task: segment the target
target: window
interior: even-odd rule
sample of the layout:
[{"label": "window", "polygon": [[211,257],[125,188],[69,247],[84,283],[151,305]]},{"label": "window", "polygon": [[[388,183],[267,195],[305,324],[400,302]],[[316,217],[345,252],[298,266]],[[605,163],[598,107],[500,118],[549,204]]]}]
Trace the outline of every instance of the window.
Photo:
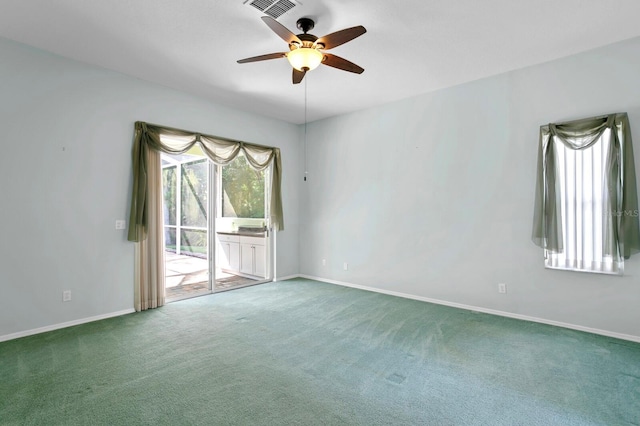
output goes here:
[{"label": "window", "polygon": [[640,232],[638,224],[638,209],[632,146],[626,113],[540,127],[539,165],[533,238],[536,243],[544,249],[545,266],[548,268],[614,274],[622,274],[624,269],[624,259],[640,250]]},{"label": "window", "polygon": [[244,155],[240,153],[232,162],[222,167],[221,177],[222,217],[247,218],[265,218],[265,171],[256,171],[249,165]]},{"label": "window", "polygon": [[556,169],[560,192],[560,206],[562,226],[562,251],[545,250],[545,266],[549,268],[618,273],[622,272],[623,262],[613,261],[618,258],[612,254],[615,250],[612,239],[605,239],[605,235],[613,233],[613,221],[607,219],[607,194],[604,189],[606,162],[611,147],[610,130],[606,129],[595,143],[584,149],[573,149],[568,147],[556,136],[552,137],[557,160]]}]

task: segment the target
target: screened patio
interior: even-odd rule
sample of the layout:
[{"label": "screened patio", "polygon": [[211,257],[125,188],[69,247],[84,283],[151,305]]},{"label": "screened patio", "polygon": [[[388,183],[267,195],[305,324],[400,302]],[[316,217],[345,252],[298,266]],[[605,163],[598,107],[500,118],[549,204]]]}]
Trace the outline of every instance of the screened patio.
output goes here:
[{"label": "screened patio", "polygon": [[215,272],[215,283],[209,284],[209,272],[210,239],[208,227],[210,210],[216,211],[210,200],[211,173],[213,169],[198,147],[187,153],[178,155],[162,155],[163,198],[165,275],[165,289],[166,299],[170,301],[247,286],[258,282],[257,280],[225,272],[217,268]]}]

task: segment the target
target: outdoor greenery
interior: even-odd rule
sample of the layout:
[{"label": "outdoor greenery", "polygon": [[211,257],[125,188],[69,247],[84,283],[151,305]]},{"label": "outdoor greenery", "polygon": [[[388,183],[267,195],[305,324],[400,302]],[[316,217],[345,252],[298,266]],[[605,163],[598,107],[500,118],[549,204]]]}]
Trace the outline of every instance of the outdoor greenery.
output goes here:
[{"label": "outdoor greenery", "polygon": [[222,216],[227,217],[250,218],[265,218],[265,171],[259,172],[251,168],[244,155],[239,155],[235,160],[222,168],[222,193],[223,198],[222,209]]},{"label": "outdoor greenery", "polygon": [[184,226],[207,228],[207,209],[208,204],[207,200],[208,190],[208,167],[207,160],[205,159],[197,162],[182,164],[181,213],[181,225]]},{"label": "outdoor greenery", "polygon": [[[180,193],[181,201],[180,224],[183,227],[205,228],[205,230],[188,230],[183,228],[181,234],[181,252],[205,254],[207,250],[207,226],[208,204],[207,200],[208,192],[208,164],[206,158],[180,165],[181,181],[181,189]],[[164,223],[165,223],[165,247],[170,250],[176,250],[176,229],[166,225],[176,225],[177,209],[177,166],[163,168]]]},{"label": "outdoor greenery", "polygon": [[164,225],[176,225],[176,184],[177,186],[176,167],[172,167],[167,167],[162,170],[163,184],[163,191],[164,201],[163,205],[164,209]]},{"label": "outdoor greenery", "polygon": [[[175,166],[169,166],[162,169],[164,206],[165,248],[172,251],[176,250],[177,241],[175,228],[178,224],[182,227],[180,235],[180,253],[199,255],[207,253],[208,200],[208,159],[202,158]],[[251,168],[244,155],[239,155],[234,161],[223,167],[221,172],[223,197],[222,210],[223,217],[253,218],[265,218],[265,172],[258,172]],[[180,211],[178,215],[177,197],[180,197]],[[181,176],[178,180],[178,169]],[[184,229],[189,228],[201,228],[199,229]]]}]

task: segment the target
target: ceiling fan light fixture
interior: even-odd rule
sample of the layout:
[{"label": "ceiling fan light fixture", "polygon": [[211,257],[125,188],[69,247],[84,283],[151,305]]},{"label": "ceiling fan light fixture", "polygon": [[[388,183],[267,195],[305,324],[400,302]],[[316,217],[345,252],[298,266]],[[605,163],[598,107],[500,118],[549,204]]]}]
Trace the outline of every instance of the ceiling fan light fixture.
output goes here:
[{"label": "ceiling fan light fixture", "polygon": [[[309,18],[300,18],[297,22],[297,27],[304,33],[296,35],[276,20],[270,16],[263,16],[262,20],[272,31],[286,42],[289,48],[288,52],[266,54],[238,60],[240,64],[281,58],[285,55],[293,68],[292,75],[292,84],[299,84],[304,78],[306,72],[315,69],[321,64],[338,69],[358,74],[364,72],[363,68],[347,60],[335,55],[323,52],[348,42],[366,33],[366,29],[362,26],[357,26],[334,32],[319,38],[307,32],[314,28],[315,22]],[[269,0],[253,0],[257,1],[271,1]]]},{"label": "ceiling fan light fixture", "polygon": [[300,71],[309,71],[318,67],[323,59],[323,54],[315,48],[302,47],[291,50],[287,54],[287,58],[292,67]]}]

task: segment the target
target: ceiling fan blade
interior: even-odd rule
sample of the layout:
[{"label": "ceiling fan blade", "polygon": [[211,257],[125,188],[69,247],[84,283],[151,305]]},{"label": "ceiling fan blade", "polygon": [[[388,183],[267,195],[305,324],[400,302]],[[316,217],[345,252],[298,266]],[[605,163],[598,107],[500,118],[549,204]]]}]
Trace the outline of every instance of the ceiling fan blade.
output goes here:
[{"label": "ceiling fan blade", "polygon": [[326,50],[331,49],[354,39],[366,33],[366,29],[362,26],[357,26],[345,29],[323,36],[316,40],[315,44],[321,44],[325,46],[322,49]]},{"label": "ceiling fan blade", "polygon": [[294,42],[302,46],[302,41],[295,34],[290,31],[284,26],[270,16],[263,16],[262,19],[275,33],[289,44],[294,43]]},{"label": "ceiling fan blade", "polygon": [[273,53],[269,54],[261,55],[257,56],[243,59],[236,61],[241,64],[244,63],[254,62],[266,60],[275,59],[286,57],[286,53]]},{"label": "ceiling fan blade", "polygon": [[350,72],[360,74],[365,70],[357,65],[347,60],[332,54],[325,53],[323,59],[322,64],[330,66],[339,69]]},{"label": "ceiling fan blade", "polygon": [[293,70],[292,79],[293,84],[299,84],[303,79],[306,73],[306,71],[300,71],[294,68]]}]

